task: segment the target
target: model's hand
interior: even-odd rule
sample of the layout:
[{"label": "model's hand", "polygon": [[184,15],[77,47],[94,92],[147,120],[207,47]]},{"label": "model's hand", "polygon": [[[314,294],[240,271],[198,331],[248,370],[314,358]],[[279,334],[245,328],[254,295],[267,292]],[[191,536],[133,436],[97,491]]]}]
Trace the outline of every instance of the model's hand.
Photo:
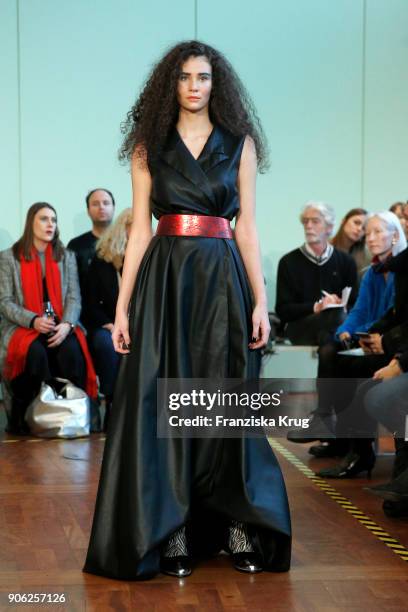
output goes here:
[{"label": "model's hand", "polygon": [[60,345],[66,338],[69,334],[71,330],[70,324],[64,322],[55,326],[54,329],[55,333],[49,338],[47,343],[49,348],[54,348]]},{"label": "model's hand", "polygon": [[108,323],[102,326],[102,327],[107,330],[111,333],[112,333],[114,328],[114,324],[112,323]]},{"label": "model's hand", "polygon": [[249,349],[256,349],[264,347],[267,344],[270,332],[270,326],[268,313],[265,306],[256,305],[253,311],[252,318],[252,337],[253,341],[249,345]]},{"label": "model's hand", "polygon": [[130,352],[129,348],[131,343],[129,333],[129,327],[128,318],[125,313],[117,313],[113,327],[112,334],[112,339],[115,351],[122,354],[126,354]]},{"label": "model's hand", "polygon": [[339,339],[342,341],[346,341],[351,339],[351,336],[349,332],[345,331],[339,335]]},{"label": "model's hand", "polygon": [[365,353],[376,354],[383,354],[382,337],[379,333],[375,333],[370,335],[368,338],[361,339],[359,342],[360,345],[363,349]]},{"label": "model's hand", "polygon": [[373,379],[378,380],[384,380],[393,378],[399,376],[402,372],[400,365],[397,359],[393,359],[387,366],[375,372]]},{"label": "model's hand", "polygon": [[33,323],[33,328],[40,333],[45,334],[55,331],[56,326],[55,322],[52,318],[44,316],[38,316]]}]

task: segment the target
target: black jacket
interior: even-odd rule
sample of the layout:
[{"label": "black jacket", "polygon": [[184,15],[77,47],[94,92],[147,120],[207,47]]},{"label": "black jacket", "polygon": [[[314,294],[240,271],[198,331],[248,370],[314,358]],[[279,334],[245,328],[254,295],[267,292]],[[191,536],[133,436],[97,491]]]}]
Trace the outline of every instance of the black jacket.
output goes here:
[{"label": "black jacket", "polygon": [[[71,239],[67,246],[67,248],[73,251],[76,255],[79,279],[82,298],[83,298],[84,294],[87,273],[89,268],[90,263],[95,253],[95,248],[98,238],[90,231],[75,238]],[[81,320],[83,320],[83,316],[81,314]]]},{"label": "black jacket", "polygon": [[408,350],[408,247],[397,256],[392,258],[386,262],[385,266],[377,268],[379,274],[385,270],[389,270],[395,272],[395,304],[382,318],[373,325],[370,331],[382,334],[382,343],[384,351],[388,354],[393,355],[399,352],[403,352]]},{"label": "black jacket", "polygon": [[95,255],[90,263],[86,279],[84,288],[83,309],[81,319],[87,329],[96,329],[108,323],[113,323],[115,318],[116,303],[118,298],[119,290],[119,286],[117,272],[113,264],[105,261]]}]

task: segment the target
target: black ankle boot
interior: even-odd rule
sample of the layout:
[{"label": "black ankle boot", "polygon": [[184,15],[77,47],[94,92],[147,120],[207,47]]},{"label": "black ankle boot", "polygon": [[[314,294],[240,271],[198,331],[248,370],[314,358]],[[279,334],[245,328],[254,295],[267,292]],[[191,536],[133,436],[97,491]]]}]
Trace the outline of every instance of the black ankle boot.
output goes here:
[{"label": "black ankle boot", "polygon": [[97,400],[90,398],[90,416],[91,420],[90,427],[90,433],[101,433],[101,426],[100,405],[100,401],[98,398]]},{"label": "black ankle boot", "polygon": [[30,429],[25,420],[25,415],[29,401],[25,401],[17,397],[13,396],[11,400],[11,409],[10,413],[6,413],[7,419],[7,424],[5,428],[5,432],[11,435],[20,435],[25,436],[30,435]]},{"label": "black ankle boot", "polygon": [[395,456],[392,475],[392,480],[396,478],[403,472],[408,468],[408,442],[403,439],[399,438],[394,438],[394,442],[396,451]]},{"label": "black ankle boot", "polygon": [[385,515],[391,518],[408,518],[408,500],[403,501],[393,502],[389,500],[385,500],[382,507]]},{"label": "black ankle boot", "polygon": [[191,560],[188,554],[187,540],[184,526],[170,536],[163,549],[162,552],[160,567],[162,573],[176,577],[181,578],[189,576],[192,572],[192,567]]},{"label": "black ankle boot", "polygon": [[404,472],[400,473],[398,477],[394,479],[390,482],[385,484],[380,484],[373,487],[365,488],[370,492],[386,500],[397,502],[400,501],[408,501],[408,468]]},{"label": "black ankle boot", "polygon": [[404,484],[399,479],[406,471],[408,474],[408,442],[399,438],[394,439],[396,451],[393,468],[391,482],[380,484],[373,487],[366,487],[366,490],[371,493],[377,495],[390,502],[398,502],[404,500],[406,504],[408,501],[404,492],[408,494],[408,482],[407,485],[407,491],[404,490]]},{"label": "black ankle boot", "polygon": [[353,441],[352,447],[350,451],[346,456],[343,462],[334,467],[320,470],[317,475],[323,478],[332,478],[345,479],[352,478],[358,475],[362,472],[367,472],[367,477],[371,479],[371,473],[376,461],[376,457],[372,449],[372,445],[371,440],[366,439],[366,440]]}]

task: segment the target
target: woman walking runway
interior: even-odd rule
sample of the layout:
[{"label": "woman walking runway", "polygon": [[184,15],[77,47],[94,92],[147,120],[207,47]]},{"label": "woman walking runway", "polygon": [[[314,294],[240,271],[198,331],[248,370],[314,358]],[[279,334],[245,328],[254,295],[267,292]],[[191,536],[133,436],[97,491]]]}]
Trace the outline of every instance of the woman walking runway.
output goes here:
[{"label": "woman walking runway", "polygon": [[[265,161],[262,134],[243,88],[230,65],[214,48],[195,41],[177,45],[156,65],[134,107],[129,111],[122,156],[131,159],[133,192],[133,223],[127,249],[112,338],[116,349],[124,355],[116,384],[85,571],[117,579],[134,580],[151,578],[160,571],[177,576],[187,576],[192,570],[195,559],[225,550],[231,553],[234,567],[243,572],[289,570],[291,537],[289,511],[282,473],[266,438],[196,438],[162,439],[157,437],[156,410],[157,378],[257,379],[260,367],[260,348],[265,345],[270,331],[255,221],[255,169]],[[151,213],[160,220],[156,234],[152,238]],[[236,216],[234,236],[228,223]]]}]

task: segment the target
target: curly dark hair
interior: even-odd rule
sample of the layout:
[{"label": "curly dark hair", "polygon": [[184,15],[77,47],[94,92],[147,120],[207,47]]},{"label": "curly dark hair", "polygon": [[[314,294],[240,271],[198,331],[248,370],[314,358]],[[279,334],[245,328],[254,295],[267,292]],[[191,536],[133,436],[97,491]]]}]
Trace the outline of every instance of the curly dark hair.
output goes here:
[{"label": "curly dark hair", "polygon": [[119,160],[128,162],[135,153],[140,158],[147,156],[149,166],[156,160],[178,118],[179,108],[177,97],[177,85],[182,66],[190,57],[205,56],[212,67],[212,87],[209,105],[209,116],[211,121],[237,136],[249,136],[253,139],[256,151],[259,172],[265,171],[268,165],[266,139],[254,106],[244,86],[231,65],[222,53],[210,46],[194,40],[182,42],[171,48],[153,68],[139,96],[121,126],[125,138],[119,152]]}]

